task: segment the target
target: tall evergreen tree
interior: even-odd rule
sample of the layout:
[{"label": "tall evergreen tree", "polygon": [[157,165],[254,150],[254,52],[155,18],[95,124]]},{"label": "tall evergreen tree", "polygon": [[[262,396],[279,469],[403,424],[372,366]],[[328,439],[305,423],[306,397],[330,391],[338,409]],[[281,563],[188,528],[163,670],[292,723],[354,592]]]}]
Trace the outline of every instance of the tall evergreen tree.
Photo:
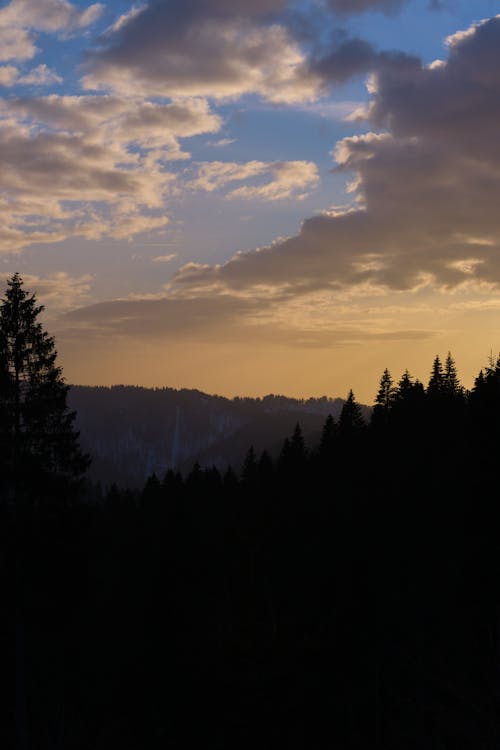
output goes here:
[{"label": "tall evergreen tree", "polygon": [[335,442],[336,425],[332,414],[328,415],[323,427],[319,447],[319,454],[322,459],[326,459],[332,456]]},{"label": "tall evergreen tree", "polygon": [[25,492],[40,494],[46,491],[54,492],[56,486],[67,487],[84,474],[90,460],[80,450],[77,433],[74,428],[75,412],[69,411],[67,405],[68,386],[64,382],[61,368],[56,365],[57,354],[53,339],[43,328],[38,319],[44,307],[36,304],[36,296],[25,291],[20,275],[16,273],[7,283],[7,290],[0,306],[0,451],[8,497],[15,499]]},{"label": "tall evergreen tree", "polygon": [[395,400],[396,391],[391,374],[386,367],[380,379],[379,389],[376,396],[374,409],[372,415],[372,425],[377,426],[384,426],[388,424],[390,412]]},{"label": "tall evergreen tree", "polygon": [[360,406],[355,399],[354,393],[351,389],[346,400],[343,405],[339,420],[339,433],[344,436],[357,432],[365,426],[365,422],[361,410]]},{"label": "tall evergreen tree", "polygon": [[443,367],[439,356],[435,356],[427,389],[427,393],[430,397],[434,397],[442,395],[444,388],[444,378]]},{"label": "tall evergreen tree", "polygon": [[250,446],[245,457],[241,474],[241,480],[246,489],[255,489],[257,484],[258,466],[255,452],[253,446]]},{"label": "tall evergreen tree", "polygon": [[450,352],[449,351],[445,361],[443,376],[443,380],[442,387],[445,394],[451,398],[463,398],[463,389],[460,383],[458,376],[455,362]]}]

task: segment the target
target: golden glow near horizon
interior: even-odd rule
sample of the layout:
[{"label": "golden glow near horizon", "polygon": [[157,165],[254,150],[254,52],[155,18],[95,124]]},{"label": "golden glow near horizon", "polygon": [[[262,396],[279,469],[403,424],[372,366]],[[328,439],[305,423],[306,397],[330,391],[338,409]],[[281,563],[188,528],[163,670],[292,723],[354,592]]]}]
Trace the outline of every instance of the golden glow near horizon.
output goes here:
[{"label": "golden glow near horizon", "polygon": [[[384,367],[398,380],[405,368],[426,383],[434,355],[453,351],[464,385],[469,387],[491,353],[500,350],[500,15],[492,15],[490,0],[476,0],[473,9],[417,0],[368,0],[348,7],[333,0],[300,3],[311,34],[306,40],[290,19],[291,0],[250,0],[180,3],[148,3],[138,6],[124,0],[113,6],[53,0],[9,0],[0,11],[0,281],[18,270],[46,308],[47,326],[54,333],[67,380],[74,383],[188,387],[229,395],[345,396],[351,386],[360,401],[371,403]],[[67,71],[53,67],[64,55]]]}]

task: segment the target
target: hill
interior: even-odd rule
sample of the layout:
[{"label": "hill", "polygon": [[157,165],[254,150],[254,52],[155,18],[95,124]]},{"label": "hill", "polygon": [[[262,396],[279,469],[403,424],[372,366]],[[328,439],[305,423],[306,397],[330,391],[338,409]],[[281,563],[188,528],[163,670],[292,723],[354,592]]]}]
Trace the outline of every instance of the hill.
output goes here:
[{"label": "hill", "polygon": [[142,485],[146,477],[154,472],[161,477],[169,467],[187,471],[196,462],[224,469],[229,465],[239,469],[250,444],[259,452],[266,449],[274,456],[279,452],[284,436],[292,432],[295,424],[299,422],[310,445],[316,442],[326,417],[330,414],[337,418],[344,400],[324,397],[301,400],[273,394],[260,398],[227,398],[187,389],[159,388],[152,389],[132,386],[117,385],[110,387],[71,386],[68,403],[77,413],[77,422],[83,448],[94,456],[90,474],[92,479],[131,487]]}]

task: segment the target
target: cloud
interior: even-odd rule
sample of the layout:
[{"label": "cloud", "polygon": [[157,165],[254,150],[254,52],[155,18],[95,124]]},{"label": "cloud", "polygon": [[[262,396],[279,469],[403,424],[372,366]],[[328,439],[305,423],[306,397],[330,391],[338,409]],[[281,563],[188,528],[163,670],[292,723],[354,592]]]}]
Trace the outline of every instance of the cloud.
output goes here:
[{"label": "cloud", "polygon": [[236,142],[236,139],[232,138],[223,138],[216,141],[214,141],[207,143],[208,146],[217,148],[226,146],[231,145]]},{"label": "cloud", "polygon": [[47,86],[62,83],[63,80],[55,71],[51,69],[45,64],[41,64],[30,71],[25,75],[18,78],[17,84],[40,86]]},{"label": "cloud", "polygon": [[96,3],[82,11],[77,7],[66,0],[11,0],[0,12],[0,27],[5,27],[17,29],[36,30],[50,32],[71,31],[85,28],[95,22],[100,16],[104,9],[104,4]]},{"label": "cloud", "polygon": [[87,89],[111,91],[129,95],[169,97],[176,96],[200,96],[220,99],[256,93],[273,102],[291,102],[311,100],[317,95],[320,80],[307,66],[305,56],[285,26],[278,22],[270,22],[268,13],[283,7],[286,3],[268,0],[253,4],[244,0],[232,3],[202,0],[174,1],[166,3],[156,1],[118,21],[104,40],[102,45],[88,57],[83,84]]},{"label": "cloud", "polygon": [[19,70],[14,66],[0,66],[0,86],[9,87],[13,86],[18,78],[19,74]]},{"label": "cloud", "polygon": [[51,33],[65,33],[83,29],[97,20],[105,7],[99,3],[94,4],[82,11],[65,0],[12,0],[0,10],[0,61],[22,61],[32,59],[38,52],[35,42],[34,32],[39,31]]},{"label": "cloud", "polygon": [[[52,316],[64,313],[79,304],[84,304],[89,299],[93,280],[93,276],[88,274],[77,276],[72,276],[66,272],[59,271],[45,277],[23,273],[22,277],[26,288],[31,293],[35,293],[38,301],[42,301]],[[2,272],[0,276],[0,288],[5,288],[8,280],[13,274]]]},{"label": "cloud", "polygon": [[13,61],[22,61],[32,59],[38,51],[30,35],[25,29],[6,26],[2,26],[0,15],[0,62]]},{"label": "cloud", "polygon": [[303,199],[306,195],[306,191],[316,186],[320,180],[317,167],[314,163],[305,161],[291,161],[269,162],[252,161],[243,164],[239,163],[214,161],[201,163],[198,168],[198,177],[189,184],[193,188],[212,192],[230,183],[246,181],[253,178],[269,175],[272,177],[262,184],[241,186],[232,190],[225,195],[229,198],[254,199],[266,200]]},{"label": "cloud", "polygon": [[34,242],[56,242],[70,236],[129,238],[140,232],[152,230],[166,225],[165,200],[176,178],[167,169],[169,160],[187,157],[180,149],[178,138],[218,131],[221,119],[211,113],[206,101],[196,100],[159,104],[101,96],[78,97],[50,95],[45,97],[13,98],[0,102],[0,162],[2,166],[0,177],[0,251],[14,251]]},{"label": "cloud", "polygon": [[153,257],[152,261],[156,263],[168,263],[175,259],[177,256],[178,258],[177,253],[172,253],[170,254]]},{"label": "cloud", "polygon": [[[371,325],[364,320],[354,320],[349,309],[340,322],[330,317],[319,326],[302,314],[291,320],[298,311],[285,300],[277,300],[262,314],[262,306],[266,296],[257,295],[252,298],[233,295],[206,295],[191,297],[121,300],[100,303],[68,311],[60,320],[61,331],[71,331],[83,339],[89,339],[116,336],[128,338],[138,336],[149,339],[168,339],[179,344],[187,340],[208,343],[233,342],[238,345],[244,337],[245,344],[304,349],[325,348],[369,341],[425,340],[434,336],[432,331],[414,329],[386,330],[378,325]],[[306,300],[305,305],[312,304],[313,300]]]},{"label": "cloud", "polygon": [[408,0],[327,0],[329,6],[336,12],[343,15],[352,15],[365,12],[374,11],[378,11],[386,14],[390,14],[398,11]]},{"label": "cloud", "polygon": [[310,68],[325,81],[331,84],[343,84],[355,75],[394,69],[401,71],[400,69],[419,68],[421,64],[419,59],[402,52],[377,51],[371,43],[359,38],[343,38],[328,54],[310,61]]},{"label": "cloud", "polygon": [[354,205],[349,211],[332,216],[322,215],[306,220],[299,235],[249,253],[240,253],[222,266],[200,267],[191,264],[180,270],[173,283],[184,290],[210,288],[222,293],[247,292],[265,282],[296,295],[320,289],[362,288],[365,283],[397,291],[414,290],[429,284],[451,289],[467,284],[500,284],[500,231],[498,221],[500,186],[500,150],[497,131],[500,118],[500,16],[475,25],[449,42],[449,55],[443,66],[429,67],[414,62],[380,67],[371,82],[373,98],[368,114],[381,131],[343,139],[335,148],[336,170],[347,174]]},{"label": "cloud", "polygon": [[[182,267],[163,290],[163,299],[116,301],[75,310],[65,318],[64,327],[90,341],[115,335],[122,341],[133,341],[145,336],[169,341],[182,359],[186,340],[191,351],[210,346],[220,365],[221,346],[243,347],[264,368],[277,361],[274,352],[285,347],[302,354],[360,343],[382,345],[405,340],[421,346],[439,334],[439,309],[429,311],[428,299],[442,301],[454,292],[457,308],[449,314],[459,315],[460,305],[497,298],[500,288],[500,229],[498,219],[500,188],[500,151],[497,134],[500,111],[500,18],[492,18],[451,39],[447,60],[437,67],[420,63],[380,66],[370,83],[372,98],[368,113],[375,131],[342,139],[334,149],[335,170],[347,177],[353,204],[306,220],[299,234],[251,252],[238,253],[226,263],[214,266],[189,263]],[[198,178],[208,190],[220,189],[240,178],[245,181],[261,176],[262,162],[242,164],[218,162],[201,166]],[[408,325],[413,304],[418,314],[418,325]]]}]

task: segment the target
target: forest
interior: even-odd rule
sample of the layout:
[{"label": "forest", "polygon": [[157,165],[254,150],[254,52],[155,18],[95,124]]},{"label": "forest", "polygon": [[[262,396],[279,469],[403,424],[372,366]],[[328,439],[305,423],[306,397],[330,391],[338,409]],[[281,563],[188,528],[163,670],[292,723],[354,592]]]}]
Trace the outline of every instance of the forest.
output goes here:
[{"label": "forest", "polygon": [[9,644],[16,644],[14,666],[16,689],[10,712],[18,749],[153,750],[157,748],[335,748],[339,750],[498,750],[500,744],[500,499],[498,476],[500,448],[500,356],[489,356],[469,392],[461,385],[452,355],[434,358],[426,385],[405,372],[397,382],[384,370],[369,420],[351,390],[337,418],[326,417],[318,445],[306,445],[300,423],[284,440],[277,459],[249,445],[243,465],[224,470],[196,464],[185,474],[172,470],[150,477],[141,490],[112,485],[104,489],[85,478],[92,457],[82,452],[54,342],[39,322],[40,308],[17,274],[10,279],[0,309],[0,513],[8,591],[15,579],[14,606],[8,608]]}]

